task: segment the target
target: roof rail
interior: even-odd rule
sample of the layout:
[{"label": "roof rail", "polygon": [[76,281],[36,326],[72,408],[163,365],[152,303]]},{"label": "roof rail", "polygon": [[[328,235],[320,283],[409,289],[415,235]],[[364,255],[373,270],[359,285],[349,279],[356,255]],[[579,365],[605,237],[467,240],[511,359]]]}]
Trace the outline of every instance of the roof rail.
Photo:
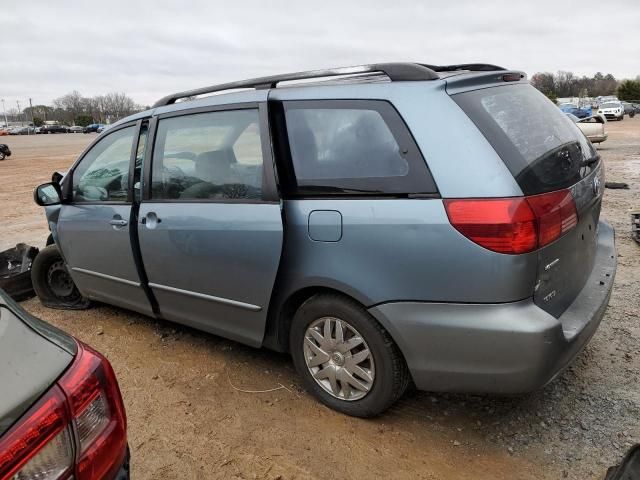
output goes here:
[{"label": "roof rail", "polygon": [[434,80],[440,78],[431,66],[417,63],[380,63],[374,64],[330,69],[306,71],[294,73],[262,77],[246,80],[227,83],[180,92],[165,96],[154,104],[153,108],[173,104],[179,99],[228,90],[247,88],[262,89],[275,88],[278,82],[338,76],[381,73],[385,75],[392,81],[411,81]]},{"label": "roof rail", "polygon": [[420,64],[436,72],[446,72],[462,70],[471,71],[502,71],[507,70],[503,67],[490,64],[476,63],[469,64],[460,64],[440,66],[424,64]]}]

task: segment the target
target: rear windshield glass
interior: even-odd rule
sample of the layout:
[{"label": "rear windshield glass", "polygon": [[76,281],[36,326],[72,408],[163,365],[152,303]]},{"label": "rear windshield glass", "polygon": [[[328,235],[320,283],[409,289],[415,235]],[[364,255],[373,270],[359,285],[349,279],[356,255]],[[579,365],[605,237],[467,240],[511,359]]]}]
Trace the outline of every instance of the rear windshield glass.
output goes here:
[{"label": "rear windshield glass", "polygon": [[599,159],[596,151],[590,142],[564,113],[536,89],[529,85],[510,85],[471,91],[451,96],[478,127],[493,146],[513,175],[525,195],[537,194],[569,187],[588,175],[597,164]]}]

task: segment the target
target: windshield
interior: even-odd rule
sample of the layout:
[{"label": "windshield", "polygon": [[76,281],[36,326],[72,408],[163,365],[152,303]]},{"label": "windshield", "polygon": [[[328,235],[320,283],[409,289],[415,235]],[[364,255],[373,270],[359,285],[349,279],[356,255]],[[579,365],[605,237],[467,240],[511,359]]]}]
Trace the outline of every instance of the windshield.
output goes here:
[{"label": "windshield", "polygon": [[606,104],[602,104],[600,108],[620,108],[621,106],[620,104],[616,103],[604,103]]},{"label": "windshield", "polygon": [[513,175],[525,195],[537,194],[569,187],[588,175],[597,163],[597,153],[589,141],[569,118],[541,93],[530,85],[510,85],[471,91],[451,96],[470,117],[493,146]]}]

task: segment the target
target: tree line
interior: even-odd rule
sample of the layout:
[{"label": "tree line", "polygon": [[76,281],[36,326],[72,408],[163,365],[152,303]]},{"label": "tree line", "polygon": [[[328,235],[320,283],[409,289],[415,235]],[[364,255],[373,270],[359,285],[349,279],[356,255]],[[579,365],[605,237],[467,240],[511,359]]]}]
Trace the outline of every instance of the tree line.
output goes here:
[{"label": "tree line", "polygon": [[7,110],[8,121],[22,121],[31,122],[32,118],[35,125],[40,126],[46,121],[56,121],[62,124],[85,126],[92,123],[112,123],[131,114],[150,108],[136,104],[131,98],[124,93],[115,92],[92,97],[85,97],[75,90],[54,100],[51,105],[36,105],[24,108],[20,113],[16,108]]},{"label": "tree line", "polygon": [[555,102],[556,98],[579,97],[593,97],[615,95],[621,100],[630,100],[640,101],[640,75],[634,80],[619,81],[610,73],[605,74],[598,72],[591,77],[585,76],[578,76],[569,71],[560,71],[555,74],[547,72],[535,73],[531,78],[531,84]]}]

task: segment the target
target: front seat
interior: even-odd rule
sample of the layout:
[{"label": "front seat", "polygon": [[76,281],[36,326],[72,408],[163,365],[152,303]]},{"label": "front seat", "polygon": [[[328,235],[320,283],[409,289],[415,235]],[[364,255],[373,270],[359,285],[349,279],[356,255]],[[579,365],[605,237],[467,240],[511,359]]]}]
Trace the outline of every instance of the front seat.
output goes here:
[{"label": "front seat", "polygon": [[229,182],[230,177],[232,176],[231,161],[230,155],[224,151],[208,151],[198,155],[195,160],[195,170],[194,175],[199,181],[187,188],[181,193],[179,198],[183,199],[196,198],[201,199],[212,198],[222,190],[222,186]]}]

